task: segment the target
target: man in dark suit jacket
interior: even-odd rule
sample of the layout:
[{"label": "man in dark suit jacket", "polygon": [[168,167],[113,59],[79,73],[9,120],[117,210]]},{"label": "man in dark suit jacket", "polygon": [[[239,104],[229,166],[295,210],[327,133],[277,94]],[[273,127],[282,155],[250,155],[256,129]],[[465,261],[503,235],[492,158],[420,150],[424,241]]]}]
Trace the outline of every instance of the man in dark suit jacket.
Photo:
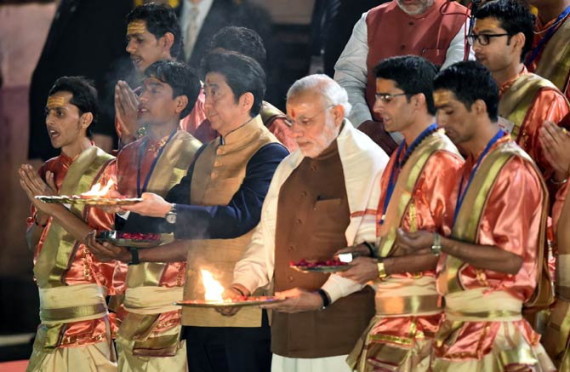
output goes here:
[{"label": "man in dark suit jacket", "polygon": [[39,158],[46,160],[57,155],[56,150],[52,147],[46,130],[44,109],[49,89],[57,78],[65,75],[84,76],[93,80],[100,96],[101,113],[99,122],[92,129],[95,141],[107,150],[112,149],[112,140],[115,134],[113,97],[115,78],[118,74],[120,62],[124,57],[126,69],[131,66],[124,48],[125,44],[123,36],[126,28],[124,20],[133,5],[132,0],[99,0],[95,1],[79,0],[62,0],[59,5],[38,63],[32,77],[29,102],[30,118],[29,159]]},{"label": "man in dark suit jacket", "polygon": [[[195,68],[199,68],[201,59],[209,50],[211,38],[221,29],[227,26],[233,25],[246,27],[255,30],[262,38],[266,46],[271,45],[271,24],[269,14],[263,9],[246,1],[228,0],[213,0],[210,8],[199,30],[188,64]],[[182,23],[184,13],[192,0],[183,0],[177,10],[178,16]],[[187,33],[182,24],[182,26],[184,36]]]}]

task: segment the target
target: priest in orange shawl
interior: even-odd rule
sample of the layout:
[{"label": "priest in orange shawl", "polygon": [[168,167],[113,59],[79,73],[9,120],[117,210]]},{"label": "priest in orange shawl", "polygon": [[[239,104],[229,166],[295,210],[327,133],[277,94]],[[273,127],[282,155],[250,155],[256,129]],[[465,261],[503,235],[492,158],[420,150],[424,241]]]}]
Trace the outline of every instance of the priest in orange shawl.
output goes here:
[{"label": "priest in orange shawl", "polygon": [[33,214],[30,218],[27,236],[28,244],[34,251],[34,275],[39,288],[41,323],[38,328],[33,350],[27,371],[78,371],[83,370],[116,371],[117,366],[112,339],[112,328],[114,321],[109,314],[105,297],[122,290],[126,266],[115,261],[103,263],[94,257],[83,242],[86,236],[93,230],[109,230],[113,224],[113,215],[92,207],[74,204],[67,208],[59,204],[44,203],[34,198],[38,195],[76,195],[88,191],[96,184],[105,185],[114,175],[113,158],[94,145],[87,136],[89,126],[97,118],[97,92],[89,82],[80,77],[62,77],[56,81],[50,91],[46,107],[46,124],[53,147],[62,149],[60,155],[47,161],[40,170],[39,177],[30,165],[22,165],[19,173],[21,185],[33,205]]},{"label": "priest in orange shawl", "polygon": [[[551,166],[545,158],[543,149],[538,139],[538,133],[544,122],[548,120],[558,124],[570,110],[570,106],[563,93],[551,82],[543,77],[528,72],[523,62],[532,45],[534,35],[533,30],[533,15],[518,0],[498,0],[485,3],[474,14],[476,20],[472,32],[468,37],[475,53],[475,58],[490,70],[500,89],[500,100],[498,112],[502,119],[499,124],[525,152],[529,154],[540,168],[544,177],[550,180],[553,175]],[[559,180],[552,179],[553,184]]]},{"label": "priest in orange shawl", "polygon": [[414,233],[401,232],[397,244],[404,250],[430,249],[435,254],[441,254],[438,270],[438,291],[446,297],[443,321],[435,337],[433,371],[503,371],[515,368],[539,371],[555,371],[554,366],[539,342],[540,337],[521,315],[523,306],[546,306],[551,302],[550,285],[544,255],[546,251],[545,230],[548,213],[548,193],[539,171],[532,159],[498,127],[498,88],[487,69],[475,62],[460,62],[440,72],[434,82],[434,98],[438,113],[438,122],[467,156],[460,178],[457,182],[457,200],[450,237],[422,230]]},{"label": "priest in orange shawl", "polygon": [[[188,66],[179,62],[160,60],[146,68],[140,98],[138,121],[147,128],[146,135],[124,147],[117,156],[118,190],[121,194],[130,197],[140,197],[143,192],[152,192],[163,196],[182,179],[202,144],[186,131],[179,129],[179,120],[191,111],[200,90],[200,81]],[[172,304],[182,297],[186,271],[186,262],[137,262],[138,254],[137,248],[130,248],[131,258],[127,274],[125,299],[123,305],[124,313],[117,340],[119,371],[144,370],[183,370],[187,369],[185,341],[181,341],[181,308]],[[127,232],[160,233],[162,219],[152,219],[131,212],[125,219],[117,217],[117,228]],[[95,253],[99,253],[97,247],[89,246]]]},{"label": "priest in orange shawl", "polygon": [[453,196],[454,182],[449,181],[458,179],[463,160],[455,146],[435,124],[435,108],[433,98],[432,82],[437,72],[437,67],[423,57],[411,56],[388,58],[375,67],[376,81],[376,102],[373,109],[383,120],[386,130],[401,132],[405,140],[392,155],[380,182],[381,196],[377,211],[377,226],[378,246],[375,250],[378,258],[358,257],[351,263],[352,268],[340,275],[364,284],[371,280],[376,291],[376,314],[348,359],[349,366],[359,371],[371,371],[381,368],[402,371],[429,371],[431,362],[431,345],[439,324],[442,312],[441,299],[436,290],[435,275],[437,259],[430,251],[411,255],[404,255],[395,243],[396,233],[399,228],[409,231],[426,230],[449,236],[455,202]]}]

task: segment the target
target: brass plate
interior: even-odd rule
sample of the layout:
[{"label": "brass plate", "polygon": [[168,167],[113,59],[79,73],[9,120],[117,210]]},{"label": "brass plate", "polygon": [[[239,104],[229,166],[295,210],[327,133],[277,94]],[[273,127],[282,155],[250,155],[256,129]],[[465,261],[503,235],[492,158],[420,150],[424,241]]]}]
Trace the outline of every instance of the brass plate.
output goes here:
[{"label": "brass plate", "polygon": [[284,298],[270,297],[264,297],[250,297],[246,300],[236,301],[227,301],[221,302],[217,301],[195,300],[188,300],[176,302],[176,305],[191,307],[221,308],[254,306],[266,304],[277,303],[281,302],[285,300]]},{"label": "brass plate", "polygon": [[56,195],[52,196],[36,196],[35,198],[41,201],[48,203],[71,204],[83,204],[95,206],[113,206],[130,205],[135,204],[142,201],[142,198],[109,198],[99,197],[89,198],[85,198],[75,195],[70,196],[64,195]]}]

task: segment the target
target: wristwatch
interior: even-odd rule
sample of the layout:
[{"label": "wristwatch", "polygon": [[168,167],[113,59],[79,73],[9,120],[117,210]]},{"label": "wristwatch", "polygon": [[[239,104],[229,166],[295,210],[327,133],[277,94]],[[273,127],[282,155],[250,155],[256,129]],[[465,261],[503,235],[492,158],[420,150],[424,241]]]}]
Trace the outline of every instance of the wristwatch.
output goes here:
[{"label": "wristwatch", "polygon": [[176,223],[177,215],[176,204],[172,202],[170,211],[166,214],[165,218],[167,222],[171,224],[175,224]]},{"label": "wristwatch", "polygon": [[433,236],[433,242],[431,247],[431,251],[434,255],[438,256],[441,252],[442,248],[441,241],[441,235],[437,233],[434,233]]}]

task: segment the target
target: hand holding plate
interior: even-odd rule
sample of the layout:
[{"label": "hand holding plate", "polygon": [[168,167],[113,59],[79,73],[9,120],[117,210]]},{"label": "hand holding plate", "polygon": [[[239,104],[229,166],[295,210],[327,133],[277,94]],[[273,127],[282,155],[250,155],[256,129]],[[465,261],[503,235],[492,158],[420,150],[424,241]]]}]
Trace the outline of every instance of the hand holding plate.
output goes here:
[{"label": "hand holding plate", "polygon": [[85,243],[89,249],[100,261],[105,262],[116,260],[123,262],[130,262],[131,258],[131,255],[128,249],[124,247],[119,247],[107,242],[99,243],[96,239],[96,232],[92,231],[91,233],[87,235],[85,239]]},{"label": "hand holding plate", "polygon": [[281,292],[278,292],[274,295],[279,298],[285,298],[285,300],[281,302],[260,306],[264,309],[269,309],[281,312],[291,313],[295,313],[307,311],[313,311],[321,309],[323,305],[322,297],[317,293],[298,288],[295,288]]},{"label": "hand holding plate", "polygon": [[400,251],[403,251],[403,255],[412,254],[417,254],[425,251],[430,249],[433,244],[434,240],[434,234],[435,233],[421,230],[413,232],[405,232],[403,229],[399,228],[397,232],[397,236],[396,243]]},{"label": "hand holding plate", "polygon": [[378,269],[377,265],[378,263],[377,259],[366,257],[357,257],[350,263],[350,267],[347,271],[341,272],[338,275],[357,282],[361,284],[365,284],[370,281],[375,280],[378,276]]},{"label": "hand holding plate", "polygon": [[167,202],[160,196],[156,194],[152,193],[144,193],[141,195],[142,201],[132,205],[126,206],[122,206],[122,210],[134,212],[144,216],[157,217],[164,217],[170,211],[172,207],[171,203]]},{"label": "hand holding plate", "polygon": [[[242,299],[245,297],[239,291],[232,287],[226,289],[222,295],[223,298],[226,299],[237,300]],[[225,316],[234,316],[240,309],[240,307],[222,307],[220,308],[216,308],[216,311]]]}]

